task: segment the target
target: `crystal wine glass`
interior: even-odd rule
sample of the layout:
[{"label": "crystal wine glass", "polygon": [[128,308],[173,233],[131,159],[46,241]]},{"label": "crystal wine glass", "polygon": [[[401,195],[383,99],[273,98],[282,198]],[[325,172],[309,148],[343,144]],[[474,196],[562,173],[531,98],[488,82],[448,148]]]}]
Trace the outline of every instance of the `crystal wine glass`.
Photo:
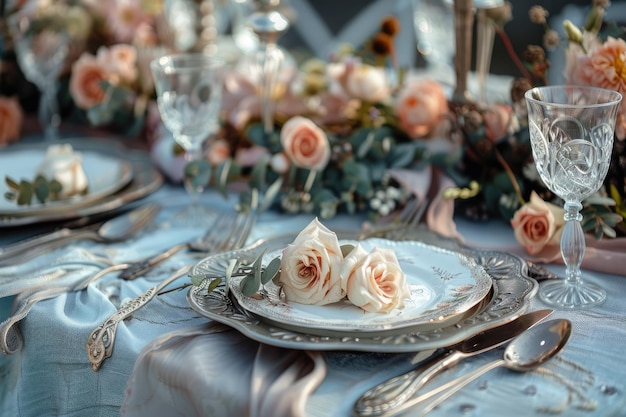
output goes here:
[{"label": "crystal wine glass", "polygon": [[601,187],[609,167],[613,144],[615,124],[622,96],[615,91],[593,87],[571,86],[536,87],[526,92],[530,138],[534,158],[538,172],[547,187],[564,201],[565,223],[561,240],[561,252],[566,268],[566,279],[543,283],[538,294],[542,300],[555,308],[568,309],[586,308],[602,303],[606,297],[606,291],[599,286],[582,280],[580,267],[585,253],[585,237],[580,223],[582,202]]},{"label": "crystal wine glass", "polygon": [[37,14],[30,10],[25,10],[13,14],[8,20],[8,25],[13,41],[18,63],[26,78],[37,86],[42,95],[39,102],[38,119],[44,131],[46,141],[58,139],[58,132],[61,119],[59,113],[56,95],[57,91],[57,79],[64,65],[68,55],[70,39],[68,33],[38,22]]},{"label": "crystal wine glass", "polygon": [[218,115],[221,101],[224,70],[224,62],[218,58],[198,53],[184,53],[163,56],[150,62],[150,66],[155,82],[158,108],[164,124],[172,133],[175,140],[186,152],[187,165],[185,171],[185,187],[191,198],[191,204],[174,218],[177,224],[194,226],[206,224],[212,216],[212,211],[201,205],[199,198],[209,178],[201,173],[208,172],[208,168],[202,158],[202,145],[218,128]]}]

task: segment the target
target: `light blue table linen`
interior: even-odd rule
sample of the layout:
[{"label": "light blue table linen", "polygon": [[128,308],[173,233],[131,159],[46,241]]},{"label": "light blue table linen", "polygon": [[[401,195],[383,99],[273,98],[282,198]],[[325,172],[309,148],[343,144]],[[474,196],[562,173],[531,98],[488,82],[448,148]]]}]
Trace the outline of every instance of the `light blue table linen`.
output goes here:
[{"label": "light blue table linen", "polygon": [[[171,415],[191,404],[213,404],[205,410],[189,410],[184,415],[262,415],[250,407],[250,386],[236,385],[249,378],[258,344],[233,331],[192,336],[187,333],[204,328],[209,321],[188,308],[185,290],[158,297],[119,327],[113,354],[97,373],[91,370],[85,348],[88,333],[116,310],[116,306],[106,295],[118,284],[120,300],[134,297],[194,258],[189,254],[180,254],[138,280],[118,283],[112,273],[83,291],[67,294],[37,303],[19,326],[24,342],[24,349],[12,355],[0,355],[0,416],[119,416],[123,402],[136,407],[131,415]],[[604,304],[589,311],[555,312],[550,318],[565,317],[573,322],[573,337],[561,355],[537,372],[520,374],[503,369],[492,371],[432,412],[431,416],[543,416],[547,415],[580,416],[626,416],[626,368],[623,357],[626,340],[626,277],[587,272],[585,277],[605,287],[610,295]],[[324,352],[326,377],[305,403],[306,416],[349,416],[352,404],[362,392],[386,378],[410,368],[413,354],[378,354],[346,352]],[[127,242],[106,245],[82,241],[49,256],[61,257],[73,248],[85,248],[112,262],[133,260],[202,234],[200,230],[180,230],[166,227],[168,218],[187,201],[184,191],[179,187],[166,186],[145,200],[161,202],[165,207],[153,225]],[[175,355],[190,378],[206,377],[197,391],[180,395],[157,395],[171,389],[172,381],[151,380],[156,395],[149,399],[149,407],[143,407],[128,383],[134,368],[150,361],[152,368],[133,374],[133,384],[158,374],[159,366],[156,356],[141,353],[151,342],[157,343],[165,340],[154,353]],[[459,220],[458,229],[471,245],[504,247],[514,245],[512,230],[502,223],[492,222],[478,225]],[[297,231],[309,222],[312,216],[287,216],[267,212],[261,218],[250,240],[286,231]],[[459,375],[502,355],[502,349],[464,361],[444,378]],[[341,216],[325,223],[331,228],[359,228],[361,217]],[[235,202],[221,200],[214,192],[205,193],[204,201],[224,210]],[[0,298],[0,321],[8,316],[14,297]],[[532,300],[531,309],[545,308],[539,300]],[[172,405],[175,398],[185,402],[177,407]],[[80,272],[85,275],[93,273],[95,267]],[[561,274],[563,268],[555,265],[552,270]],[[186,283],[189,278],[181,278],[174,285]],[[243,356],[233,357],[234,352],[244,352]],[[204,359],[207,365],[197,366]]]}]

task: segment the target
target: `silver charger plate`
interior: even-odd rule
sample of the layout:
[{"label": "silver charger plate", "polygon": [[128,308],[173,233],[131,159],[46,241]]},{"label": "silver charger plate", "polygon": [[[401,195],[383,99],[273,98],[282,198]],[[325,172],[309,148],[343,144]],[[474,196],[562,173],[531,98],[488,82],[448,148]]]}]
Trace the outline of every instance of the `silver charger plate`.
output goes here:
[{"label": "silver charger plate", "polygon": [[[492,285],[491,278],[475,260],[461,253],[414,241],[396,241],[379,238],[370,238],[359,242],[346,240],[339,243],[355,245],[359,243],[367,252],[376,247],[393,250],[405,275],[410,295],[404,302],[404,306],[385,313],[367,312],[355,306],[345,299],[335,303],[324,305],[307,305],[288,301],[283,298],[271,297],[254,298],[244,295],[240,287],[243,277],[234,277],[228,285],[240,305],[248,311],[281,327],[326,336],[332,331],[342,335],[354,333],[359,336],[404,331],[408,328],[415,330],[433,329],[456,323],[487,295]],[[270,281],[265,287],[267,294],[280,294],[280,288]],[[282,248],[264,255],[264,264],[281,255]]]},{"label": "silver charger plate", "polygon": [[[338,335],[333,332],[323,335],[291,329],[265,321],[243,308],[227,289],[222,286],[209,293],[203,287],[192,287],[187,294],[188,304],[200,315],[232,327],[253,340],[279,347],[307,350],[344,350],[386,353],[412,352],[445,347],[460,342],[472,334],[510,321],[527,311],[531,301],[538,289],[537,281],[527,276],[527,266],[523,259],[510,254],[494,251],[472,250],[460,248],[457,243],[435,238],[434,241],[451,249],[457,249],[476,260],[492,278],[492,291],[490,301],[475,313],[450,326],[425,330],[410,330],[392,334],[349,335]],[[207,257],[193,267],[190,274],[206,274],[210,276],[222,276],[230,260],[236,257],[249,263],[258,257],[265,248],[269,251],[278,249],[293,241],[295,234],[287,234],[259,241],[243,249]]]}]

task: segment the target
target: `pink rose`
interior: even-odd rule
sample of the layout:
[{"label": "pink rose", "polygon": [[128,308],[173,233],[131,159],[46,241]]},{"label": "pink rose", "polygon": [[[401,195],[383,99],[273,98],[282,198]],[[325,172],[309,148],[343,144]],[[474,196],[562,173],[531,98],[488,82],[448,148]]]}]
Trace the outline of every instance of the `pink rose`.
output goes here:
[{"label": "pink rose", "polygon": [[328,139],[324,131],[309,119],[300,116],[296,116],[288,120],[284,125],[281,131],[280,137],[284,152],[288,156],[295,166],[318,171],[326,167],[330,157],[330,147]]},{"label": "pink rose", "polygon": [[125,44],[117,44],[110,47],[100,47],[97,52],[97,60],[107,71],[109,75],[109,81],[118,84],[131,84],[136,80],[138,75],[137,62],[137,51],[134,46]]},{"label": "pink rose", "polygon": [[513,114],[512,107],[504,104],[497,104],[487,108],[483,114],[483,119],[486,129],[486,136],[490,141],[494,142],[506,135],[508,133],[511,126]]},{"label": "pink rose", "polygon": [[443,122],[448,111],[447,99],[444,91],[440,84],[435,81],[429,80],[416,80],[409,83],[401,92],[395,104],[396,113],[399,119],[400,125],[411,138],[422,138],[426,137],[433,132],[438,125]]},{"label": "pink rose", "polygon": [[316,218],[304,229],[298,235],[292,244],[288,245],[283,251],[281,262],[280,281],[287,300],[303,304],[318,305],[323,305],[340,301],[345,295],[341,281],[340,272],[343,255],[336,234],[328,229],[322,224]]},{"label": "pink rose", "polygon": [[209,146],[207,159],[212,166],[216,166],[220,164],[230,156],[230,147],[227,141],[220,139],[215,141]]},{"label": "pink rose", "polygon": [[105,97],[105,91],[101,88],[100,82],[108,79],[108,73],[98,61],[92,55],[85,53],[73,64],[69,87],[70,92],[77,106],[83,109],[88,109],[102,102]]},{"label": "pink rose", "polygon": [[[569,84],[586,85],[614,90],[626,96],[626,67],[623,62],[626,56],[626,41],[620,38],[614,38],[609,36],[605,42],[589,49],[587,55],[581,54],[580,49],[572,48],[572,52],[568,54],[568,65],[567,72]],[[626,101],[622,100],[620,106],[622,114],[626,114]]]},{"label": "pink rose", "polygon": [[564,211],[562,208],[544,201],[533,191],[529,202],[516,211],[511,222],[516,240],[520,243],[529,254],[534,255],[539,254],[545,250],[555,251],[559,251],[559,242],[563,226],[565,222],[563,217]]},{"label": "pink rose", "polygon": [[23,112],[17,99],[15,98],[0,97],[0,146],[2,146],[19,139],[23,120]]}]

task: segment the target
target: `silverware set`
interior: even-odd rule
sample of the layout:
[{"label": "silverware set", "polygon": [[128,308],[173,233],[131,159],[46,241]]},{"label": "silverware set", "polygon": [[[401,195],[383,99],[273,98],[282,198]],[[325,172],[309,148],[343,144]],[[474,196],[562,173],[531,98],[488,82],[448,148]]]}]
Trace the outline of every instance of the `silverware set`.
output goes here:
[{"label": "silverware set", "polygon": [[[551,314],[552,310],[539,310],[521,316],[510,322],[479,333],[443,351],[438,351],[413,370],[385,381],[362,394],[353,406],[353,416],[358,417],[389,417],[399,415],[410,409],[417,409],[422,417],[476,378],[497,367],[502,366],[518,371],[528,371],[537,367],[560,352],[567,342],[571,333],[571,322],[563,319],[542,322],[543,319]],[[510,341],[503,359],[491,362],[469,373],[427,391],[420,391],[439,374],[445,370],[451,368],[464,358],[480,354],[496,348]]]}]

